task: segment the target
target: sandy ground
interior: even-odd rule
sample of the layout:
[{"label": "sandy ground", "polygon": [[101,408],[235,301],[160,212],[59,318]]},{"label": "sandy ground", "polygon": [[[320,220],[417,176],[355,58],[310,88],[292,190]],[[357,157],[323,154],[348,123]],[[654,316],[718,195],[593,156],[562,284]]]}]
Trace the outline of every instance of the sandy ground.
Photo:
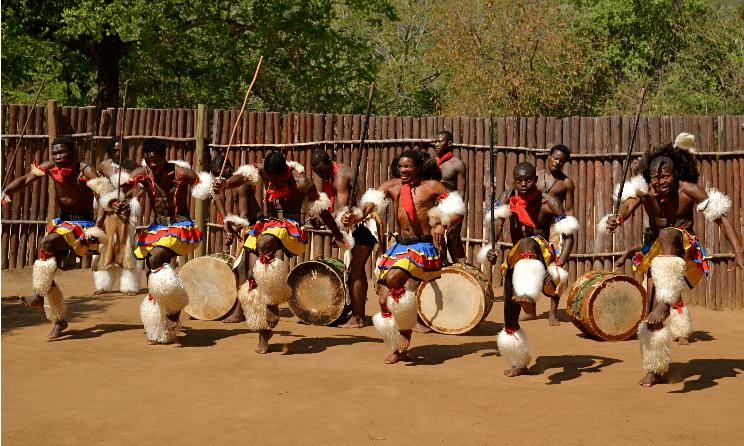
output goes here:
[{"label": "sandy ground", "polygon": [[[254,354],[257,335],[239,324],[184,319],[184,332],[175,346],[147,346],[137,310],[144,294],[128,297],[117,293],[93,297],[90,271],[59,271],[57,279],[71,310],[70,326],[61,340],[45,341],[50,326],[41,312],[18,306],[16,296],[30,294],[30,271],[2,273],[2,441],[4,445],[171,444],[187,445],[220,444],[306,445],[325,444],[511,444],[625,445],[630,444],[723,445],[744,444],[744,378],[744,312],[691,308],[696,330],[692,344],[674,347],[669,383],[646,389],[637,384],[642,375],[638,341],[600,342],[584,338],[562,313],[562,326],[550,328],[545,317],[524,324],[536,358],[527,377],[507,378],[501,373],[507,366],[496,350],[495,336],[502,325],[502,302],[497,302],[487,319],[467,335],[413,334],[411,361],[387,366],[382,361],[388,353],[373,327],[345,329],[300,324],[285,307],[268,355]],[[367,303],[368,315],[376,311],[374,298]],[[547,300],[538,303],[539,312],[547,311]]]}]

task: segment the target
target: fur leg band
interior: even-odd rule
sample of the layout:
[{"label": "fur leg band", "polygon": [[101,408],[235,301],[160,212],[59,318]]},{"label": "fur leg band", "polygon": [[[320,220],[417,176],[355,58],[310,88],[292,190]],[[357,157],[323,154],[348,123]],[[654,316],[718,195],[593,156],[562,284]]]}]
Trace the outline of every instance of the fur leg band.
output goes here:
[{"label": "fur leg band", "polygon": [[645,322],[641,322],[638,329],[638,336],[642,358],[642,366],[645,371],[654,373],[660,375],[664,373],[668,370],[671,357],[672,333],[668,326],[656,331],[649,330]]},{"label": "fur leg band", "polygon": [[525,333],[521,329],[511,334],[506,331],[506,329],[502,329],[497,335],[497,345],[500,353],[508,362],[511,368],[526,369],[532,360],[529,346]]},{"label": "fur leg band", "polygon": [[106,270],[93,271],[93,276],[94,286],[96,291],[110,291],[113,289],[113,285],[115,278],[116,273],[114,269],[106,269]]},{"label": "fur leg band", "polygon": [[564,268],[558,267],[556,263],[551,263],[547,268],[548,273],[553,281],[556,285],[556,293],[560,295],[564,291],[568,284],[569,272]]},{"label": "fur leg band", "polygon": [[54,274],[57,267],[55,258],[53,257],[46,260],[37,260],[34,262],[32,274],[32,286],[35,293],[43,297],[47,297],[48,292],[51,287],[54,280]]},{"label": "fur leg band", "polygon": [[286,279],[289,273],[288,262],[276,256],[269,264],[264,264],[260,262],[256,262],[253,269],[253,276],[257,285],[257,289],[259,293],[265,295],[262,299],[269,304],[278,305],[286,303],[289,299],[291,293],[291,289],[287,284]]},{"label": "fur leg band", "polygon": [[655,296],[656,300],[671,306],[678,302],[682,293],[687,287],[685,279],[686,263],[684,259],[676,256],[662,255],[658,255],[651,260],[651,275],[655,288]]},{"label": "fur leg band", "polygon": [[47,319],[53,323],[56,323],[65,320],[67,312],[66,304],[64,303],[63,296],[59,287],[55,284],[53,284],[44,297],[44,309]]},{"label": "fur leg band", "polygon": [[396,344],[398,340],[400,333],[396,327],[395,320],[391,317],[384,317],[380,311],[373,316],[372,320],[374,326],[380,334],[387,348],[394,351],[396,348]]},{"label": "fur leg band", "polygon": [[182,310],[188,303],[188,296],[182,281],[169,264],[165,264],[158,270],[151,273],[148,280],[148,286],[150,293],[157,303],[162,304],[167,314],[173,314]]},{"label": "fur leg band", "polygon": [[392,314],[392,319],[394,320],[396,329],[400,331],[409,330],[413,328],[417,321],[418,312],[416,295],[414,291],[406,290],[401,294],[391,290],[386,302],[389,309]]},{"label": "fur leg band", "polygon": [[685,338],[689,338],[693,331],[693,329],[690,312],[687,306],[683,304],[679,305],[680,302],[674,305],[670,310],[670,314],[667,319],[666,324],[671,331],[673,339]]},{"label": "fur leg band", "polygon": [[122,269],[120,275],[120,281],[119,290],[124,293],[134,293],[138,292],[140,288],[141,271],[138,267],[134,269]]},{"label": "fur leg band", "polygon": [[546,269],[541,260],[526,258],[518,261],[515,265],[513,271],[513,287],[515,296],[527,296],[536,301],[541,295],[545,277]]},{"label": "fur leg band", "polygon": [[148,341],[152,343],[169,344],[174,342],[177,334],[174,330],[170,332],[166,329],[165,319],[166,321],[166,313],[163,305],[155,300],[149,293],[143,300],[140,306],[140,314],[144,327]]},{"label": "fur leg band", "polygon": [[252,279],[244,283],[238,291],[238,300],[244,312],[246,325],[249,329],[257,331],[271,329],[267,321],[267,306],[270,302],[267,302],[268,295],[259,292]]}]

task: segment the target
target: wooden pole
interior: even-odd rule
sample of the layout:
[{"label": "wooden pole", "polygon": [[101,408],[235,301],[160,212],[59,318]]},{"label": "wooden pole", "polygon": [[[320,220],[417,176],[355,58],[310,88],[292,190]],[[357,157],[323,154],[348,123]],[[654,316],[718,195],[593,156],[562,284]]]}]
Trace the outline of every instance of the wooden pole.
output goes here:
[{"label": "wooden pole", "polygon": [[356,199],[355,197],[358,180],[360,166],[362,161],[362,151],[368,128],[373,96],[375,91],[375,82],[373,82],[370,88],[365,118],[362,126],[358,151],[359,155],[357,160],[357,164],[349,198],[350,207],[356,204]]},{"label": "wooden pole", "polygon": [[[47,118],[48,140],[49,141],[47,153],[47,159],[51,160],[51,150],[53,141],[56,139],[58,130],[57,109],[57,102],[53,100],[49,100],[47,104]],[[48,181],[48,192],[49,198],[47,210],[47,220],[51,221],[56,215],[58,213],[56,196],[56,192],[53,181]]]},{"label": "wooden pole", "polygon": [[[193,164],[194,168],[199,169],[203,161],[205,142],[204,137],[204,133],[206,117],[206,110],[204,104],[198,104],[197,111],[197,117],[195,133],[195,149],[193,159]],[[202,200],[195,200],[195,220],[198,226],[203,228],[206,234],[206,225],[205,227],[206,215],[205,209],[209,209]],[[206,255],[206,243],[200,243],[196,249],[194,255],[196,257],[200,257]]]}]

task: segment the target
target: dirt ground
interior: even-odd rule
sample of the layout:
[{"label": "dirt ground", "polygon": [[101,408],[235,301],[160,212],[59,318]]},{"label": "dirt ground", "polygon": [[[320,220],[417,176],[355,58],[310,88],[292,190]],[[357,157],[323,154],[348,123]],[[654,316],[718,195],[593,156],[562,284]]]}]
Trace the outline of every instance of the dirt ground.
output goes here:
[{"label": "dirt ground", "polygon": [[[744,378],[744,312],[691,307],[696,332],[690,346],[674,346],[669,382],[649,389],[637,385],[642,375],[638,341],[600,342],[585,338],[562,314],[562,325],[550,328],[545,317],[524,324],[536,358],[529,375],[509,379],[502,374],[507,364],[496,352],[495,336],[502,326],[502,303],[498,301],[485,321],[467,335],[413,334],[411,361],[385,366],[386,350],[374,328],[352,329],[302,325],[285,307],[268,355],[254,354],[257,335],[239,324],[183,319],[185,329],[175,346],[147,346],[138,309],[144,294],[131,297],[115,293],[94,297],[90,271],[59,271],[57,279],[71,309],[70,326],[61,340],[45,341],[50,328],[41,311],[20,307],[16,297],[31,294],[29,270],[2,273],[2,436],[3,445],[40,445],[261,444],[265,445],[364,444],[527,444],[618,445],[636,444],[719,445],[744,444]],[[366,306],[369,315],[376,311],[374,296]],[[547,300],[538,303],[538,312],[547,312]]]}]

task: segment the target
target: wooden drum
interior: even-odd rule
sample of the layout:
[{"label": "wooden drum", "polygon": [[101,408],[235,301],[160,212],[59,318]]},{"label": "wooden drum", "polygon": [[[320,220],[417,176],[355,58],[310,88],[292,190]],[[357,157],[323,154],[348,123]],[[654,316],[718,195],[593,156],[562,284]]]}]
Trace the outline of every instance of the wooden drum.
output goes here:
[{"label": "wooden drum", "polygon": [[454,264],[443,267],[441,277],[433,281],[422,283],[417,290],[418,313],[425,324],[438,333],[449,334],[463,334],[475,328],[489,313],[492,307],[494,298],[492,288],[487,277],[476,267],[466,264]]},{"label": "wooden drum", "polygon": [[179,271],[179,275],[183,282],[189,298],[189,302],[183,310],[196,319],[203,320],[217,320],[227,315],[236,303],[237,296],[236,279],[232,270],[228,264],[235,260],[231,257],[222,255],[218,257],[213,255],[194,258],[185,264]]},{"label": "wooden drum", "polygon": [[581,275],[570,288],[567,303],[567,313],[571,321],[584,333],[589,336],[610,341],[618,341],[630,338],[636,331],[639,324],[647,316],[647,296],[644,287],[630,276],[600,271],[591,271]]},{"label": "wooden drum", "polygon": [[342,261],[328,257],[319,257],[314,260],[301,263],[294,267],[287,278],[287,283],[292,288],[288,304],[292,312],[303,322],[314,325],[329,325],[349,315],[351,310],[351,303],[347,297],[344,276],[345,267]]}]

